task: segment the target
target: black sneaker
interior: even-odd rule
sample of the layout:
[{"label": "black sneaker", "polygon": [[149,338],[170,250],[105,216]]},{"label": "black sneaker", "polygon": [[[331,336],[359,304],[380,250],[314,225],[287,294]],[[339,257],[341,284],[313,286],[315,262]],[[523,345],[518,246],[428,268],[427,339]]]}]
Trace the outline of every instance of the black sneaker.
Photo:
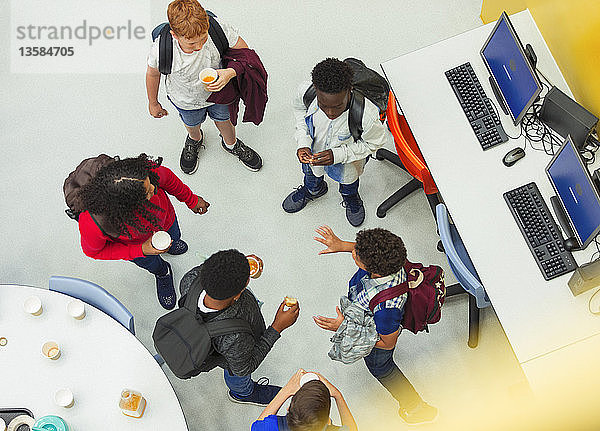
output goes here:
[{"label": "black sneaker", "polygon": [[327,183],[323,180],[321,188],[317,193],[313,194],[303,185],[299,186],[295,190],[286,197],[282,204],[283,210],[289,213],[294,213],[299,211],[305,207],[308,202],[322,196],[327,193],[328,189]]},{"label": "black sneaker", "polygon": [[205,148],[203,144],[203,137],[198,141],[193,140],[188,134],[180,158],[180,167],[183,172],[187,174],[193,174],[197,170],[198,160],[198,154],[200,147]]},{"label": "black sneaker", "polygon": [[400,408],[398,412],[400,416],[406,423],[410,425],[414,425],[430,423],[434,422],[438,415],[438,409],[423,401],[414,408],[408,411],[402,408]]},{"label": "black sneaker", "polygon": [[188,246],[186,242],[180,239],[178,240],[173,242],[171,246],[167,251],[168,254],[173,255],[179,255],[183,254],[188,250]]},{"label": "black sneaker", "polygon": [[346,208],[346,217],[352,226],[357,227],[361,225],[364,221],[365,217],[365,211],[363,203],[358,193],[354,195],[342,195],[343,199],[341,205]]},{"label": "black sneaker", "polygon": [[249,395],[245,397],[234,396],[230,390],[228,393],[230,400],[237,403],[257,405],[258,406],[265,406],[269,404],[281,389],[281,387],[273,385],[268,385],[269,381],[267,377],[262,377],[255,383],[253,392]]},{"label": "black sneaker", "polygon": [[229,153],[237,156],[241,163],[245,166],[252,171],[258,171],[262,166],[262,160],[260,156],[254,150],[247,146],[239,139],[237,139],[233,149],[228,148],[224,142],[224,141],[221,137],[222,143],[222,148]]},{"label": "black sneaker", "polygon": [[177,300],[174,285],[172,272],[170,264],[166,262],[167,268],[168,266],[168,271],[166,275],[162,276],[155,275],[156,280],[157,294],[160,305],[167,310],[170,310],[174,308]]}]

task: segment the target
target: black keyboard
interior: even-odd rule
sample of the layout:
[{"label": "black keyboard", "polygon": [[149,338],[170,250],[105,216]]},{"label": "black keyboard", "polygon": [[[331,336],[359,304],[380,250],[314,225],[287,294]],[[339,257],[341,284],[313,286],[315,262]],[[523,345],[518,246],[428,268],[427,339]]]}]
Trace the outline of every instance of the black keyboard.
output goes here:
[{"label": "black keyboard", "polygon": [[494,109],[491,101],[486,95],[470,63],[466,63],[445,72],[445,74],[475,134],[484,150],[507,141],[508,137],[501,125],[499,118]]},{"label": "black keyboard", "polygon": [[577,266],[571,253],[564,249],[562,235],[538,189],[537,185],[533,182],[505,193],[504,197],[545,279],[549,280],[575,270]]}]

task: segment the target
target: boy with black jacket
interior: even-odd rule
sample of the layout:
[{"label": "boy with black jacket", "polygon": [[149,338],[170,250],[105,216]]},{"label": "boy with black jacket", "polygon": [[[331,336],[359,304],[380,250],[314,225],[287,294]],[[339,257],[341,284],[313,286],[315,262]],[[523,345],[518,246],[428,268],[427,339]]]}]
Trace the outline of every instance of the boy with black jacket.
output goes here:
[{"label": "boy with black jacket", "polygon": [[251,379],[251,374],[262,362],[280,336],[281,332],[295,323],[299,314],[298,304],[284,311],[284,302],[281,303],[272,324],[267,328],[255,297],[246,287],[250,278],[250,268],[246,257],[237,250],[231,249],[217,252],[208,258],[203,264],[188,271],[181,280],[180,289],[182,297],[178,305],[182,306],[192,283],[198,278],[203,289],[198,302],[199,313],[204,321],[219,320],[234,318],[246,320],[250,324],[253,334],[243,333],[236,333],[215,337],[212,342],[217,354],[216,365],[224,369],[224,378],[229,390],[229,397],[233,402],[261,405],[268,405],[282,387],[257,383]]}]

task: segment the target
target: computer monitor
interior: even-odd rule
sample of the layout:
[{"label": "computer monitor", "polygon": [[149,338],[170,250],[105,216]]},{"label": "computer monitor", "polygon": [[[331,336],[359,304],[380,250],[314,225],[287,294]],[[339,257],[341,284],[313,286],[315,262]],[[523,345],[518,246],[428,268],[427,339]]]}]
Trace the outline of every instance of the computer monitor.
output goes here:
[{"label": "computer monitor", "polygon": [[503,12],[480,52],[482,58],[488,70],[515,125],[519,124],[523,117],[542,91],[542,85],[525,53],[524,49],[506,13]]},{"label": "computer monitor", "polygon": [[584,248],[593,240],[600,231],[600,196],[588,171],[569,134],[559,150],[554,156],[546,168],[547,175],[560,201],[578,241]]}]

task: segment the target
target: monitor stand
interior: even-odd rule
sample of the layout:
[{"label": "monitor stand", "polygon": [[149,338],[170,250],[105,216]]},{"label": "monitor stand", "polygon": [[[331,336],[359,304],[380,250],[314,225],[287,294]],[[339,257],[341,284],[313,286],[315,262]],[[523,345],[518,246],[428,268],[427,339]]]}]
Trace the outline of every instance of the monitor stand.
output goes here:
[{"label": "monitor stand", "polygon": [[569,251],[580,250],[582,249],[571,226],[568,221],[568,218],[559,200],[559,196],[552,196],[550,200],[553,210],[557,218],[559,224],[566,238],[563,242],[565,249]]},{"label": "monitor stand", "polygon": [[498,103],[505,115],[509,115],[508,108],[506,107],[504,102],[500,94],[500,91],[495,81],[490,74],[489,78],[489,82],[495,96]]}]

